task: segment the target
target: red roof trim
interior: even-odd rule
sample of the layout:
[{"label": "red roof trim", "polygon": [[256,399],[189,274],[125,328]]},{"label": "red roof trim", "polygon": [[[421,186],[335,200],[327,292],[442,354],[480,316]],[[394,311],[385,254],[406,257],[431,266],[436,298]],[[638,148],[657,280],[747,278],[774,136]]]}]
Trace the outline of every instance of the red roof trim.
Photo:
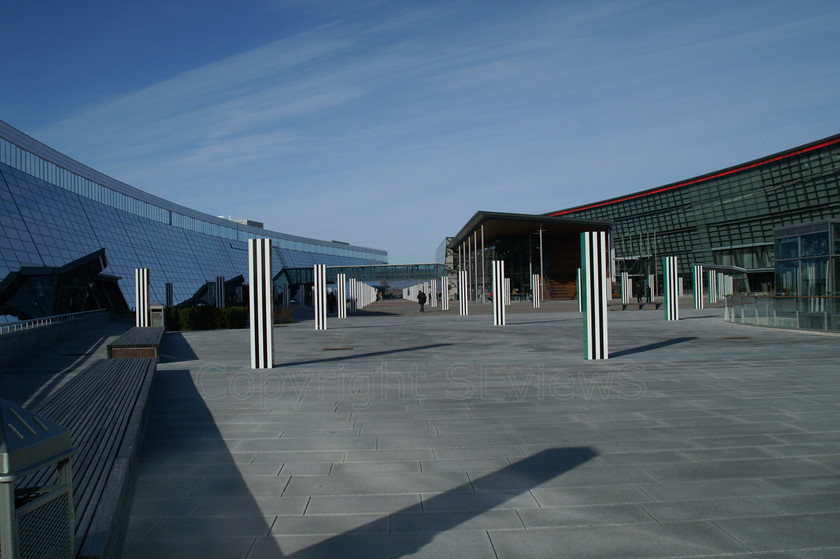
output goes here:
[{"label": "red roof trim", "polygon": [[698,178],[662,187],[657,189],[626,196],[621,198],[600,202],[584,206],[552,213],[546,215],[553,217],[626,201],[679,188],[732,174],[798,155],[828,146],[833,144],[840,143],[840,138],[835,138],[830,140],[794,151],[765,159]]}]

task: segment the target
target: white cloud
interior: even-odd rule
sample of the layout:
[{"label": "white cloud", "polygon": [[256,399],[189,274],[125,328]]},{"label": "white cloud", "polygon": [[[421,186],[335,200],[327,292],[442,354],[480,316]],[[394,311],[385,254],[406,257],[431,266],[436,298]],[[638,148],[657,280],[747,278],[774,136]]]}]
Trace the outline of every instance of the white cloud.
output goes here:
[{"label": "white cloud", "polygon": [[[829,67],[840,53],[838,42],[814,48],[836,30],[837,8],[819,18],[790,16],[782,4],[769,3],[762,14],[744,23],[750,9],[737,5],[577,4],[546,2],[513,7],[430,4],[417,8],[401,3],[355,11],[333,5],[346,17],[187,72],[70,117],[33,134],[41,140],[132,185],[213,214],[238,212],[278,230],[387,248],[396,260],[428,260],[443,235],[454,233],[475,210],[547,211],[653,186],[762,155],[768,138],[770,152],[836,132],[838,109],[830,104],[840,79]],[[814,60],[790,55],[790,51],[814,56]]]}]

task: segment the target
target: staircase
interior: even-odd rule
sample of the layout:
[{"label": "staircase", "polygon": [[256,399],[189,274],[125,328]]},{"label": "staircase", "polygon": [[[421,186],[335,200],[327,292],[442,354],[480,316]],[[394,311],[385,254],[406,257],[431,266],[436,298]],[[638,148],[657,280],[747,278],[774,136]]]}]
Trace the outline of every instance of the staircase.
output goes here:
[{"label": "staircase", "polygon": [[546,280],[546,300],[574,300],[577,296],[577,288],[576,281],[561,282],[547,277]]}]

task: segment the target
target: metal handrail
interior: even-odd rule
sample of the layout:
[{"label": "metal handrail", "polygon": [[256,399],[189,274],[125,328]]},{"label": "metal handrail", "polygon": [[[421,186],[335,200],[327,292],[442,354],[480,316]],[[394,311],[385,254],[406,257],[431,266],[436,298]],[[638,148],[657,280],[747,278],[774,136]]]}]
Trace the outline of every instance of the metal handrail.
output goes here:
[{"label": "metal handrail", "polygon": [[0,325],[0,335],[18,331],[27,330],[85,317],[97,313],[105,313],[107,309],[98,309],[96,310],[79,312],[32,319],[4,325]]},{"label": "metal handrail", "polygon": [[781,295],[771,294],[761,295],[737,294],[726,296],[724,317],[726,321],[777,327],[815,330],[836,331],[840,330],[840,295]]}]

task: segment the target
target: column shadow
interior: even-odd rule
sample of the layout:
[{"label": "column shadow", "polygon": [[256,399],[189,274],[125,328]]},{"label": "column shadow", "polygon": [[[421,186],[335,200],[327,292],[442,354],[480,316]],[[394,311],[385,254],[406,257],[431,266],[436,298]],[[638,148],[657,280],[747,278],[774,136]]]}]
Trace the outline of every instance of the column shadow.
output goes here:
[{"label": "column shadow", "polygon": [[298,366],[349,360],[367,358],[406,352],[417,351],[442,347],[453,345],[449,343],[439,343],[405,348],[364,353],[352,355],[347,355],[338,357],[283,363],[275,365],[275,368]]},{"label": "column shadow", "polygon": [[665,347],[698,339],[697,337],[678,337],[675,338],[641,346],[634,348],[614,352],[610,352],[609,357],[614,358],[653,350]]},{"label": "column shadow", "polygon": [[[476,490],[482,490],[483,502],[477,510],[436,515],[433,531],[429,529],[428,517],[434,513],[417,512],[417,506],[413,505],[391,514],[401,515],[400,532],[387,534],[375,533],[381,526],[383,519],[378,519],[372,522],[328,539],[284,557],[291,559],[301,559],[331,557],[377,559],[387,559],[407,556],[416,553],[439,535],[471,520],[511,499],[575,468],[596,457],[597,453],[590,447],[570,447],[549,449],[514,463],[512,467],[499,470],[423,501],[423,509],[433,511],[446,509],[445,503]],[[257,541],[258,557],[269,557],[268,552],[260,547],[264,544],[270,546],[270,537]]]}]

